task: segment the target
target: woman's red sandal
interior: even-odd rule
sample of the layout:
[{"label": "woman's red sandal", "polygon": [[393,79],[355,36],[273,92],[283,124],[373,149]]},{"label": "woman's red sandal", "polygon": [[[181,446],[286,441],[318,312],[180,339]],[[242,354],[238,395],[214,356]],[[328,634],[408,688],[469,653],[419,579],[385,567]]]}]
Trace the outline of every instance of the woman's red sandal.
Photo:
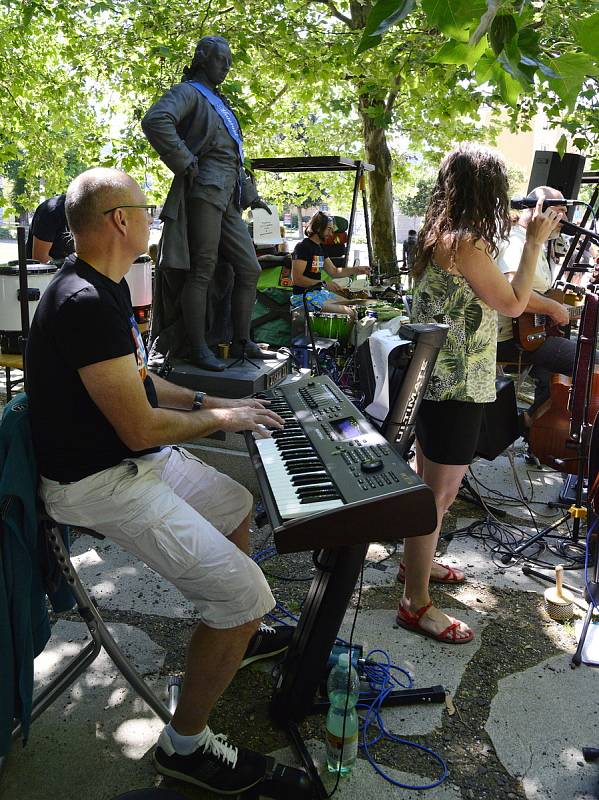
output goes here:
[{"label": "woman's red sandal", "polygon": [[[446,574],[441,577],[435,577],[431,575],[430,581],[435,583],[450,584],[459,584],[465,582],[465,577],[459,578],[456,571],[447,565],[437,562],[432,562],[436,565],[446,570]],[[403,562],[400,562],[397,580],[400,582],[405,583],[405,566]]]},{"label": "woman's red sandal", "polygon": [[436,634],[423,628],[419,622],[424,615],[432,607],[432,602],[430,602],[413,613],[406,609],[400,604],[396,618],[396,622],[399,626],[408,630],[436,640],[444,643],[455,644],[461,644],[470,642],[474,637],[474,631],[468,629],[463,636],[458,636],[457,632],[461,622],[453,617],[449,617],[450,623],[445,629]]}]

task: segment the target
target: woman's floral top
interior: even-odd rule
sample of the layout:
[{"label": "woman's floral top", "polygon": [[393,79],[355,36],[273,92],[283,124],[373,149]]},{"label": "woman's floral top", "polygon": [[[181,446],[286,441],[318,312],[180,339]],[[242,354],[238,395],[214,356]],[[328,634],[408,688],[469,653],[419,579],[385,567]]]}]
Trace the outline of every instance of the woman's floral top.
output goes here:
[{"label": "woman's floral top", "polygon": [[497,313],[478,297],[463,276],[450,273],[431,261],[414,287],[412,310],[412,321],[416,323],[434,323],[447,324],[449,328],[447,338],[440,352],[425,395],[426,399],[438,401],[453,400],[487,403],[495,400]]}]

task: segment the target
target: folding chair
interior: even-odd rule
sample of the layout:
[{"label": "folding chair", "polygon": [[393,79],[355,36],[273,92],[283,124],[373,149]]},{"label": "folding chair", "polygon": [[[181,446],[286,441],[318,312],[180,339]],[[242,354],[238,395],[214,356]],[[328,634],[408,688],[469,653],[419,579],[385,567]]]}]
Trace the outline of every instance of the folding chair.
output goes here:
[{"label": "folding chair", "polygon": [[[125,657],[104,622],[94,602],[83,585],[73,565],[61,532],[67,526],[60,526],[44,513],[41,519],[42,530],[48,544],[48,550],[55,560],[58,569],[75,597],[78,612],[90,632],[91,640],[44,689],[34,696],[30,720],[32,722],[58,698],[92,663],[100,654],[103,648],[134,690],[166,724],[172,716],[168,709],[147,685],[132,665]],[[90,529],[79,527],[69,529],[102,540],[104,536]],[[21,723],[19,720],[12,732],[13,740],[21,736]]]}]

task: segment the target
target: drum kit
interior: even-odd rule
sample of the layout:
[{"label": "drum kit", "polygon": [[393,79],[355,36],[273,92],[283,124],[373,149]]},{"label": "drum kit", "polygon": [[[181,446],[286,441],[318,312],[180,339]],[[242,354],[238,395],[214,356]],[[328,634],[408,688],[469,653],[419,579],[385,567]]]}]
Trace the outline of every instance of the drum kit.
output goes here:
[{"label": "drum kit", "polygon": [[344,344],[348,343],[353,326],[353,321],[348,315],[342,314],[318,312],[312,312],[310,316],[313,332],[318,335],[330,339],[335,339]]},{"label": "drum kit", "polygon": [[[343,314],[320,312],[313,312],[309,314],[312,328],[315,334],[330,339],[338,340],[341,345],[355,344],[352,334],[354,327],[354,320],[347,315]],[[372,297],[368,298],[344,298],[344,304],[356,307],[356,317],[358,321],[370,317],[376,320],[386,320],[397,316],[401,316],[405,313],[403,309],[391,304]]]}]

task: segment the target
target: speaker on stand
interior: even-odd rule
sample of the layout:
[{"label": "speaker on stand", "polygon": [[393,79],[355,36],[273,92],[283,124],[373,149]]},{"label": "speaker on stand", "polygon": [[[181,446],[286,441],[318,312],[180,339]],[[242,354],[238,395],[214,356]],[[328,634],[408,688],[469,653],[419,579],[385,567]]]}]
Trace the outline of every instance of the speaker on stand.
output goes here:
[{"label": "speaker on stand", "polygon": [[[532,168],[527,191],[529,193],[538,186],[549,186],[561,192],[565,198],[576,199],[580,188],[586,157],[571,153],[565,153],[562,159],[556,151],[536,151],[534,157]],[[567,214],[570,220],[573,212],[572,206]]]}]

